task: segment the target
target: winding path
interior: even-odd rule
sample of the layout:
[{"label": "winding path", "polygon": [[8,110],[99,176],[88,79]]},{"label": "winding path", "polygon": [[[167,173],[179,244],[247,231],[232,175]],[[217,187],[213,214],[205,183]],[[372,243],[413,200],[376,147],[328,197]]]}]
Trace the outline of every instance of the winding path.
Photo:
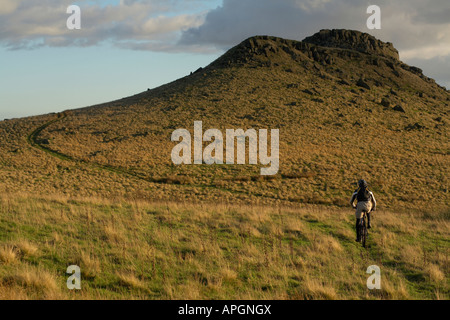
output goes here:
[{"label": "winding path", "polygon": [[233,190],[225,188],[219,188],[215,186],[203,184],[185,184],[169,182],[165,179],[158,179],[146,177],[125,169],[101,164],[80,159],[76,159],[70,156],[50,148],[39,142],[39,138],[40,133],[51,125],[68,117],[64,111],[63,113],[57,113],[57,118],[43,124],[31,132],[27,137],[27,141],[31,146],[59,159],[85,165],[98,170],[103,170],[119,174],[128,176],[132,178],[152,183],[175,185],[182,187],[196,187],[216,189],[232,193],[251,195],[250,193],[241,191]]}]

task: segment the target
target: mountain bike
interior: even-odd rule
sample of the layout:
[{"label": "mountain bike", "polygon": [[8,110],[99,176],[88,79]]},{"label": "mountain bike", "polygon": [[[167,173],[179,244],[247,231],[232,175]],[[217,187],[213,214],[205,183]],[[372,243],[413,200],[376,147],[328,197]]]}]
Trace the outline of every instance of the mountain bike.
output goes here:
[{"label": "mountain bike", "polygon": [[366,212],[363,212],[363,214],[360,220],[359,231],[362,247],[366,248],[366,243],[368,235],[368,232],[366,222]]}]

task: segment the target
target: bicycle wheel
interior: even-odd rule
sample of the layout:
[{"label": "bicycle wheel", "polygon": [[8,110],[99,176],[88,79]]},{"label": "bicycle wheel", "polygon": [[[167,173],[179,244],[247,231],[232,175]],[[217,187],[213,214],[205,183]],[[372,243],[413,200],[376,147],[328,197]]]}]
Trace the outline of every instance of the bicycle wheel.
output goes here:
[{"label": "bicycle wheel", "polygon": [[361,221],[361,227],[360,231],[361,237],[361,242],[363,247],[366,248],[366,242],[368,233],[367,231],[365,219],[365,216],[364,216]]}]

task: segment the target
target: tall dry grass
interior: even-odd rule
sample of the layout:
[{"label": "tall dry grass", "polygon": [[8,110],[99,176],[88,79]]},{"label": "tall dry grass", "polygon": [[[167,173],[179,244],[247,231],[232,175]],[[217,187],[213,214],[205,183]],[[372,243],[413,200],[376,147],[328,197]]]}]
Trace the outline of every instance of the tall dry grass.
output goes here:
[{"label": "tall dry grass", "polygon": [[[300,207],[234,206],[221,204],[157,203],[140,200],[128,201],[124,199],[74,198],[63,196],[41,197],[8,194],[0,197],[0,298],[7,299],[448,299],[449,286],[448,239],[448,221],[440,214],[413,214],[409,211],[381,211],[374,213],[374,227],[370,233],[368,250],[355,243],[353,212],[334,207],[308,205]],[[72,264],[80,265],[82,276],[82,291],[69,291],[65,285],[68,275],[64,271]],[[368,290],[366,268],[372,264],[381,267],[382,290]]]}]

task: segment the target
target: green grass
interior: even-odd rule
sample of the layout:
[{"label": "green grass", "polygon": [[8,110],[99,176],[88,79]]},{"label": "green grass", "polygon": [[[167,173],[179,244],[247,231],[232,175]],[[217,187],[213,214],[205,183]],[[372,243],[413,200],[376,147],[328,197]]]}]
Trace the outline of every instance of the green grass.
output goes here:
[{"label": "green grass", "polygon": [[[9,194],[0,197],[0,298],[7,299],[37,298],[42,299],[437,299],[449,299],[448,256],[448,220],[439,215],[425,218],[403,212],[376,212],[369,238],[369,248],[365,249],[354,241],[353,216],[351,211],[331,207],[311,206],[300,208],[276,207],[237,207],[215,204],[154,203],[141,201],[109,200],[96,198],[36,197]],[[65,271],[70,264],[80,265],[82,273],[82,291],[70,291],[64,286],[67,278]],[[373,291],[366,289],[366,268],[373,264],[380,266],[382,277],[382,289]],[[15,257],[8,259],[8,248],[12,248]]]}]

